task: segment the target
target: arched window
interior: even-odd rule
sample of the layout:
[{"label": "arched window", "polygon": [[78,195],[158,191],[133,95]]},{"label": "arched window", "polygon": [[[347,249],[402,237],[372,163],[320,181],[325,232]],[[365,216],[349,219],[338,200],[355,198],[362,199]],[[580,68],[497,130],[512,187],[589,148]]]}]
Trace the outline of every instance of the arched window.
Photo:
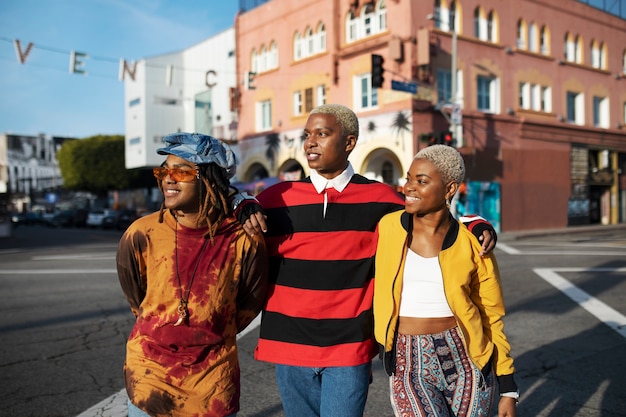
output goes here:
[{"label": "arched window", "polygon": [[378,25],[378,30],[379,32],[387,30],[387,12],[386,7],[385,0],[380,0],[377,5]]},{"label": "arched window", "polygon": [[520,49],[527,49],[527,29],[525,21],[523,19],[519,19],[517,25],[517,48]]},{"label": "arched window", "polygon": [[375,17],[375,9],[371,3],[366,3],[362,9],[361,21],[362,27],[362,33],[361,37],[365,37],[370,36],[374,33],[375,27],[374,29]]},{"label": "arched window", "polygon": [[608,67],[607,61],[608,53],[608,48],[606,44],[607,43],[602,42],[599,47],[600,53],[600,68],[606,70]]},{"label": "arched window", "polygon": [[304,56],[311,56],[315,53],[314,44],[313,32],[311,28],[307,27],[304,34],[305,44]]},{"label": "arched window", "polygon": [[259,62],[258,63],[258,72],[262,72],[267,71],[268,67],[267,58],[267,50],[264,44],[260,49],[260,53],[258,57]]},{"label": "arched window", "polygon": [[537,25],[533,22],[532,22],[529,27],[528,34],[528,47],[530,51],[535,52],[539,52],[539,38],[538,40],[539,35]]},{"label": "arched window", "polygon": [[573,37],[568,31],[565,35],[564,44],[564,56],[566,61],[571,62],[575,62],[576,60],[576,48]]},{"label": "arched window", "polygon": [[434,9],[434,24],[435,28],[442,29],[442,23],[443,15],[442,11],[441,0],[435,0]]},{"label": "arched window", "polygon": [[256,49],[253,49],[251,53],[251,71],[254,72],[259,72],[258,69],[258,62]]},{"label": "arched window", "polygon": [[355,15],[353,11],[350,11],[346,18],[346,40],[348,43],[353,42],[357,40],[357,26],[358,22]]},{"label": "arched window", "polygon": [[474,9],[474,36],[479,39],[486,40],[487,36],[486,31],[486,23],[483,12],[482,8],[479,6]]},{"label": "arched window", "polygon": [[272,41],[271,45],[270,46],[268,58],[268,64],[270,69],[273,69],[278,68],[278,47],[276,41]]},{"label": "arched window", "polygon": [[449,14],[449,23],[450,31],[455,31],[453,32],[459,33],[460,26],[457,17],[457,5],[456,1],[452,1],[450,5]]},{"label": "arched window", "polygon": [[595,39],[592,39],[590,46],[591,60],[591,66],[594,68],[600,68],[600,51],[598,43]]},{"label": "arched window", "polygon": [[294,60],[298,60],[302,59],[303,55],[302,47],[301,43],[301,36],[299,32],[297,32],[294,37]]},{"label": "arched window", "polygon": [[320,23],[317,28],[316,35],[315,33],[316,39],[316,48],[317,52],[322,52],[326,51],[326,34],[325,27],[324,23]]},{"label": "arched window", "polygon": [[498,43],[498,25],[496,12],[492,10],[489,14],[487,20],[487,40],[493,43]]},{"label": "arched window", "polygon": [[548,27],[544,25],[541,29],[540,36],[540,50],[541,54],[546,55],[550,55],[550,34],[549,29]]},{"label": "arched window", "polygon": [[576,37],[575,48],[575,62],[581,64],[585,63],[584,62],[584,53],[583,40],[581,35],[577,35]]}]

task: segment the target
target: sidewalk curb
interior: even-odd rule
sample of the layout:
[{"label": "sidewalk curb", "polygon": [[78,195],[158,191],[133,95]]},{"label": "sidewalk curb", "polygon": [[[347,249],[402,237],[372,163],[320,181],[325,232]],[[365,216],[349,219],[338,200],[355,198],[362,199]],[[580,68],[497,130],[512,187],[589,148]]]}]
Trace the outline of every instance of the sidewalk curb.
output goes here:
[{"label": "sidewalk curb", "polygon": [[591,232],[595,233],[612,232],[624,230],[626,234],[626,223],[619,223],[621,224],[609,225],[596,225],[572,226],[564,228],[548,229],[539,229],[519,231],[504,232],[498,233],[498,241],[513,241],[528,238],[547,236],[568,235],[580,233],[587,233]]}]

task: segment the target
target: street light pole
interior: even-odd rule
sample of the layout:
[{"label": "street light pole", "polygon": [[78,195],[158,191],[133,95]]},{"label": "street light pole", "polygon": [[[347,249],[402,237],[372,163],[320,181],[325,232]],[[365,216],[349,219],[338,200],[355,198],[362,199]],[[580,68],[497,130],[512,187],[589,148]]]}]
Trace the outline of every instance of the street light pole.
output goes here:
[{"label": "street light pole", "polygon": [[[457,33],[454,26],[454,22],[451,22],[453,26],[451,27],[452,31],[451,71],[451,94],[452,110],[454,111],[455,107],[458,105],[457,100]],[[457,123],[456,116],[452,113],[450,121],[450,131],[457,142],[461,139],[457,137]]]}]

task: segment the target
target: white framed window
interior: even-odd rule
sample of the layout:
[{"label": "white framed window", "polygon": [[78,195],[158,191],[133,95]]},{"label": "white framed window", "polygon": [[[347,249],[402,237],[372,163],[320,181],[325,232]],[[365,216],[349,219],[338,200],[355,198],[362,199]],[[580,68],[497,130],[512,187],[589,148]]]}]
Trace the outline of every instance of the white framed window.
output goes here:
[{"label": "white framed window", "polygon": [[609,101],[607,97],[593,96],[593,123],[595,127],[609,128]]},{"label": "white framed window", "polygon": [[484,112],[493,113],[499,113],[500,101],[499,90],[499,82],[498,78],[479,75],[477,78],[477,109]]},{"label": "white framed window", "polygon": [[293,113],[295,116],[299,116],[303,114],[303,106],[302,93],[299,91],[293,93]]},{"label": "white framed window", "polygon": [[317,28],[317,30],[314,36],[315,36],[315,49],[318,53],[326,51],[326,34],[325,27],[324,23],[320,23]]},{"label": "white framed window", "polygon": [[264,100],[266,101],[256,102],[256,125],[257,131],[261,132],[273,129],[272,128],[272,109],[271,100]]},{"label": "white framed window", "polygon": [[295,35],[293,44],[294,50],[294,60],[299,60],[303,58],[302,44],[302,40],[299,32]]},{"label": "white framed window", "polygon": [[486,20],[482,9],[479,5],[474,12],[474,36],[479,39],[484,41],[488,40],[487,20]]},{"label": "white framed window", "polygon": [[487,39],[489,42],[496,43],[498,39],[498,23],[495,12],[492,10],[489,14],[487,20]]},{"label": "white framed window", "polygon": [[457,5],[456,1],[451,1],[448,16],[449,30],[454,32],[459,33],[460,29],[459,21],[457,11]]},{"label": "white framed window", "polygon": [[273,41],[270,46],[268,53],[268,65],[269,69],[273,69],[278,68],[278,49],[277,42]]},{"label": "white framed window", "polygon": [[584,94],[579,92],[574,92],[568,91],[566,95],[566,99],[567,121],[579,125],[584,125]]},{"label": "white framed window", "polygon": [[307,27],[304,38],[305,38],[305,46],[304,50],[305,52],[305,56],[312,56],[315,52],[315,40],[313,36],[313,32],[312,29]]},{"label": "white framed window", "polygon": [[348,43],[356,41],[358,39],[357,36],[358,21],[356,16],[354,12],[350,11],[347,16],[346,23],[346,40]]},{"label": "white framed window", "polygon": [[451,75],[451,71],[447,69],[441,68],[437,68],[436,72],[437,94],[437,99],[439,103],[447,103],[451,101],[452,97]]},{"label": "white framed window", "polygon": [[385,0],[379,0],[375,4],[372,2],[363,4],[358,17],[353,10],[349,11],[346,17],[346,42],[349,43],[374,35],[387,30],[387,16]]},{"label": "white framed window", "polygon": [[[439,103],[453,103],[452,86],[452,80],[451,71],[446,68],[437,68],[436,72],[437,94],[437,99]],[[463,74],[462,70],[458,70],[456,80],[456,92],[455,97],[457,103],[463,106]]]},{"label": "white framed window", "polygon": [[599,46],[597,41],[596,40],[592,40],[590,48],[591,50],[591,66],[594,68],[600,68],[601,66],[600,54],[601,54]]},{"label": "white framed window", "polygon": [[316,106],[320,106],[321,105],[326,104],[326,89],[325,85],[318,85],[316,88]]},{"label": "white framed window", "polygon": [[267,63],[267,50],[264,44],[261,48],[260,53],[258,57],[258,70],[257,72],[259,73],[267,71],[268,68]]},{"label": "white framed window", "polygon": [[549,40],[549,29],[545,26],[544,25],[541,29],[540,34],[540,50],[541,54],[545,55],[549,55],[550,53]]},{"label": "white framed window", "polygon": [[376,108],[378,105],[378,89],[371,87],[371,74],[367,73],[359,76],[355,76],[353,80],[353,87],[354,95],[353,99],[354,105],[353,107],[357,110],[364,110]]},{"label": "white framed window", "polygon": [[531,105],[530,107],[531,97],[530,99],[531,91],[530,84],[526,82],[523,82],[519,83],[519,107],[523,109],[530,109]]},{"label": "white framed window", "polygon": [[259,74],[278,67],[278,49],[277,44],[274,40],[270,45],[269,49],[264,45],[262,45],[258,53],[257,53],[256,49],[253,50],[251,56],[251,68],[252,72]]},{"label": "white framed window", "polygon": [[372,35],[375,30],[373,26],[375,22],[375,16],[374,9],[373,5],[369,4],[365,4],[362,10],[361,21],[362,33],[362,37],[367,37]]},{"label": "white framed window", "polygon": [[517,24],[517,48],[521,50],[526,49],[527,49],[527,41],[526,24],[523,19],[520,19]]},{"label": "white framed window", "polygon": [[387,14],[385,0],[380,0],[377,5],[376,8],[377,17],[378,21],[378,30],[382,32],[383,31],[387,30]]},{"label": "white framed window", "polygon": [[576,60],[576,45],[575,45],[573,36],[569,33],[566,33],[565,38],[565,46],[564,56],[566,61],[571,62],[575,62]]},{"label": "white framed window", "polygon": [[294,41],[294,60],[300,60],[322,52],[326,51],[326,35],[324,23],[319,23],[316,33],[309,27],[306,28],[303,38],[298,32],[295,36]]},{"label": "white framed window", "polygon": [[542,111],[541,104],[541,86],[537,84],[532,84],[530,88],[530,106],[532,110],[537,111]]},{"label": "white framed window", "polygon": [[258,64],[258,55],[255,48],[254,50],[253,48],[251,55],[251,71],[256,73],[260,72],[258,70],[259,65]]},{"label": "white framed window", "polygon": [[552,112],[552,96],[551,87],[547,86],[542,86],[541,89],[541,102],[540,109],[545,112]]},{"label": "white framed window", "polygon": [[539,31],[537,25],[533,22],[532,22],[529,27],[528,34],[528,47],[530,51],[535,52],[539,52]]}]

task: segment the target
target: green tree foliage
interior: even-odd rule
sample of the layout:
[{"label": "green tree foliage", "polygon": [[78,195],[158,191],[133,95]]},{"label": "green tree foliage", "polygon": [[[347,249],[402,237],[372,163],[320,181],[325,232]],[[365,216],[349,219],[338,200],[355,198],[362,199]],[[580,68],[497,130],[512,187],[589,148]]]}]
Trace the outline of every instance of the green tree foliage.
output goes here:
[{"label": "green tree foliage", "polygon": [[71,190],[91,191],[97,194],[103,194],[110,190],[121,190],[138,187],[155,185],[150,170],[129,170],[125,168],[124,136],[118,135],[108,136],[98,135],[79,140],[68,140],[64,142],[57,154],[58,161],[65,188]]}]

